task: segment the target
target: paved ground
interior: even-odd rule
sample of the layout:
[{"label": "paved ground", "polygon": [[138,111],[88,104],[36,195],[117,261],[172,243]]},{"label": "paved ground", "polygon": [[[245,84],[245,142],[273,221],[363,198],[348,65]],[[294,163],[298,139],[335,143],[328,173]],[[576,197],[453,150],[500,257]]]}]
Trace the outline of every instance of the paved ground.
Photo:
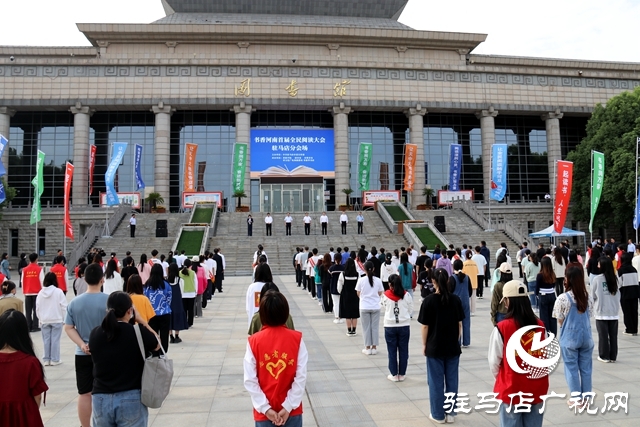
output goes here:
[{"label": "paved ground", "polygon": [[[349,338],[345,334],[345,325],[332,323],[332,316],[322,313],[316,302],[294,285],[294,276],[279,276],[276,280],[289,300],[296,328],[301,330],[310,354],[307,394],[304,401],[304,426],[336,426],[422,427],[430,425],[425,359],[421,354],[420,326],[416,321],[411,326],[410,356],[407,380],[401,383],[387,381],[387,357],[382,328],[380,352],[373,357],[361,354],[362,337]],[[178,345],[171,345],[169,355],[174,360],[175,372],[173,388],[162,409],[150,411],[150,426],[253,426],[250,399],[243,386],[242,359],[245,353],[247,321],[244,306],[244,296],[250,278],[236,277],[225,281],[225,293],[215,296],[213,303],[206,308],[204,317],[196,320],[194,328],[181,334],[184,342]],[[619,339],[620,352],[617,364],[602,364],[594,360],[593,380],[597,408],[603,407],[603,392],[629,392],[629,412],[573,415],[563,400],[550,400],[545,416],[544,425],[639,426],[640,421],[640,338],[621,335]],[[47,406],[41,410],[46,427],[77,426],[75,377],[73,365],[73,344],[63,333],[62,345],[63,365],[46,368],[48,385]],[[492,391],[493,381],[486,362],[487,343],[491,329],[488,311],[489,299],[479,300],[477,314],[472,320],[472,345],[462,354],[460,366],[460,392],[469,393],[471,408],[478,403],[477,393]],[[498,416],[473,411],[456,418],[455,425],[479,427],[499,425]],[[551,376],[551,390],[560,393],[568,393],[561,364]],[[40,333],[32,335],[37,348],[42,348]]]}]

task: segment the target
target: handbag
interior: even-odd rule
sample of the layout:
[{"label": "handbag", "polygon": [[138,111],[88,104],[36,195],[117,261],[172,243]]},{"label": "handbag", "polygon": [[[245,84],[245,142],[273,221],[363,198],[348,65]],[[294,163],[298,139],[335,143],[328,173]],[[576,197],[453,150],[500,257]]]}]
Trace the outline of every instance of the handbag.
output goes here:
[{"label": "handbag", "polygon": [[141,353],[144,360],[144,365],[141,386],[141,403],[149,408],[157,409],[161,407],[169,393],[173,376],[173,361],[168,359],[162,345],[159,345],[163,355],[159,357],[146,357],[140,329],[140,327],[137,323],[134,328]]}]

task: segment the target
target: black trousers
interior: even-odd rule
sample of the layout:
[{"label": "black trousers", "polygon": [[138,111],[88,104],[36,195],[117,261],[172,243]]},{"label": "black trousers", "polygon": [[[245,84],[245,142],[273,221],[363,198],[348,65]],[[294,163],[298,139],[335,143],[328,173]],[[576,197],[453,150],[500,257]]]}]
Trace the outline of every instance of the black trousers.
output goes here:
[{"label": "black trousers", "polygon": [[135,237],[135,233],[136,225],[130,225],[130,237],[133,238]]},{"label": "black trousers", "polygon": [[[484,269],[485,271],[484,277],[484,281],[485,287],[488,287],[489,279],[490,275],[489,274],[489,268],[488,264],[486,264]],[[478,282],[480,288],[482,282]]]},{"label": "black trousers", "polygon": [[321,222],[321,227],[322,235],[327,235],[327,224],[328,223],[324,222],[322,224]]},{"label": "black trousers", "polygon": [[[222,291],[222,283],[223,279],[217,276],[214,284],[214,289],[220,292]],[[216,292],[215,291],[211,293],[213,294],[212,295]]]},{"label": "black trousers", "polygon": [[638,333],[638,298],[631,298],[629,299],[620,299],[621,307],[623,312],[623,316],[625,328],[625,332],[634,334]]},{"label": "black trousers", "polygon": [[285,224],[286,226],[286,235],[291,235],[291,223],[287,223]]},{"label": "black trousers", "polygon": [[304,271],[301,272],[302,276],[302,286],[305,291],[307,289],[308,277],[305,273]]},{"label": "black trousers", "polygon": [[266,224],[266,234],[267,236],[271,236],[272,234],[272,224]]},{"label": "black trousers", "polygon": [[363,222],[357,222],[357,233],[359,234],[363,234]]},{"label": "black trousers", "polygon": [[333,301],[330,290],[330,284],[324,284],[323,282],[322,289],[322,295],[323,309],[325,313],[328,313],[333,311]]},{"label": "black trousers", "polygon": [[478,275],[477,278],[478,288],[477,286],[476,293],[476,297],[483,297],[483,289],[484,289],[482,285],[485,276],[481,275]]},{"label": "black trousers", "polygon": [[555,292],[557,296],[558,296],[563,293],[564,293],[564,278],[556,278],[555,288]]},{"label": "black trousers", "polygon": [[346,235],[347,233],[347,223],[346,221],[342,221],[341,224],[341,231],[343,235]]},{"label": "black trousers", "polygon": [[310,233],[310,223],[305,223],[304,225],[305,235],[309,235]]},{"label": "black trousers", "polygon": [[193,326],[195,306],[195,298],[183,298],[183,306],[184,310],[187,315],[188,325],[189,327]]},{"label": "black trousers", "polygon": [[34,329],[39,328],[39,320],[36,314],[36,301],[37,295],[29,295],[25,297],[25,314],[27,322],[28,328],[30,331]]},{"label": "black trousers", "polygon": [[252,224],[248,224],[248,236],[252,236]]},{"label": "black trousers", "polygon": [[[153,330],[157,332],[160,337],[160,341],[165,352],[168,352],[169,344],[170,314],[164,314],[166,315],[155,316],[149,320],[149,324]],[[161,354],[161,350],[157,353]]]},{"label": "black trousers", "polygon": [[316,292],[315,277],[313,276],[308,276],[307,285],[312,297],[316,298]]},{"label": "black trousers", "polygon": [[296,266],[295,270],[296,276],[296,282],[298,287],[300,287],[302,282],[302,277],[303,275],[300,266]]},{"label": "black trousers", "polygon": [[618,331],[618,320],[596,320],[596,326],[598,334],[598,349],[599,357],[606,360],[614,361],[617,359],[618,347],[617,339]]}]

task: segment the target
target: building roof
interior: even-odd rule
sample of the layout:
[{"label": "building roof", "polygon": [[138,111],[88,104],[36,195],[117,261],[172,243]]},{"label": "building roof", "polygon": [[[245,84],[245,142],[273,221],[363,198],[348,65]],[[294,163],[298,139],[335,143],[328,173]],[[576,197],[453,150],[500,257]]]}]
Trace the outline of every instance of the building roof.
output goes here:
[{"label": "building roof", "polygon": [[246,14],[292,15],[334,16],[349,17],[398,19],[409,0],[161,0],[167,15],[175,13],[223,13]]}]

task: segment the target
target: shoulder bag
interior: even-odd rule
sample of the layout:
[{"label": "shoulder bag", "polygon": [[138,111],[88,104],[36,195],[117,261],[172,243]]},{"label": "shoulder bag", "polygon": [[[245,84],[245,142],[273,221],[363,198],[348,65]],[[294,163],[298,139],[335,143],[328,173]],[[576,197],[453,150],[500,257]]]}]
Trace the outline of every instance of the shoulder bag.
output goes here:
[{"label": "shoulder bag", "polygon": [[151,357],[147,358],[141,335],[140,327],[137,323],[134,328],[141,353],[144,360],[144,365],[141,386],[141,403],[149,408],[157,409],[161,407],[169,393],[173,376],[173,361],[168,359],[164,350],[160,344],[162,356],[158,357]]}]

